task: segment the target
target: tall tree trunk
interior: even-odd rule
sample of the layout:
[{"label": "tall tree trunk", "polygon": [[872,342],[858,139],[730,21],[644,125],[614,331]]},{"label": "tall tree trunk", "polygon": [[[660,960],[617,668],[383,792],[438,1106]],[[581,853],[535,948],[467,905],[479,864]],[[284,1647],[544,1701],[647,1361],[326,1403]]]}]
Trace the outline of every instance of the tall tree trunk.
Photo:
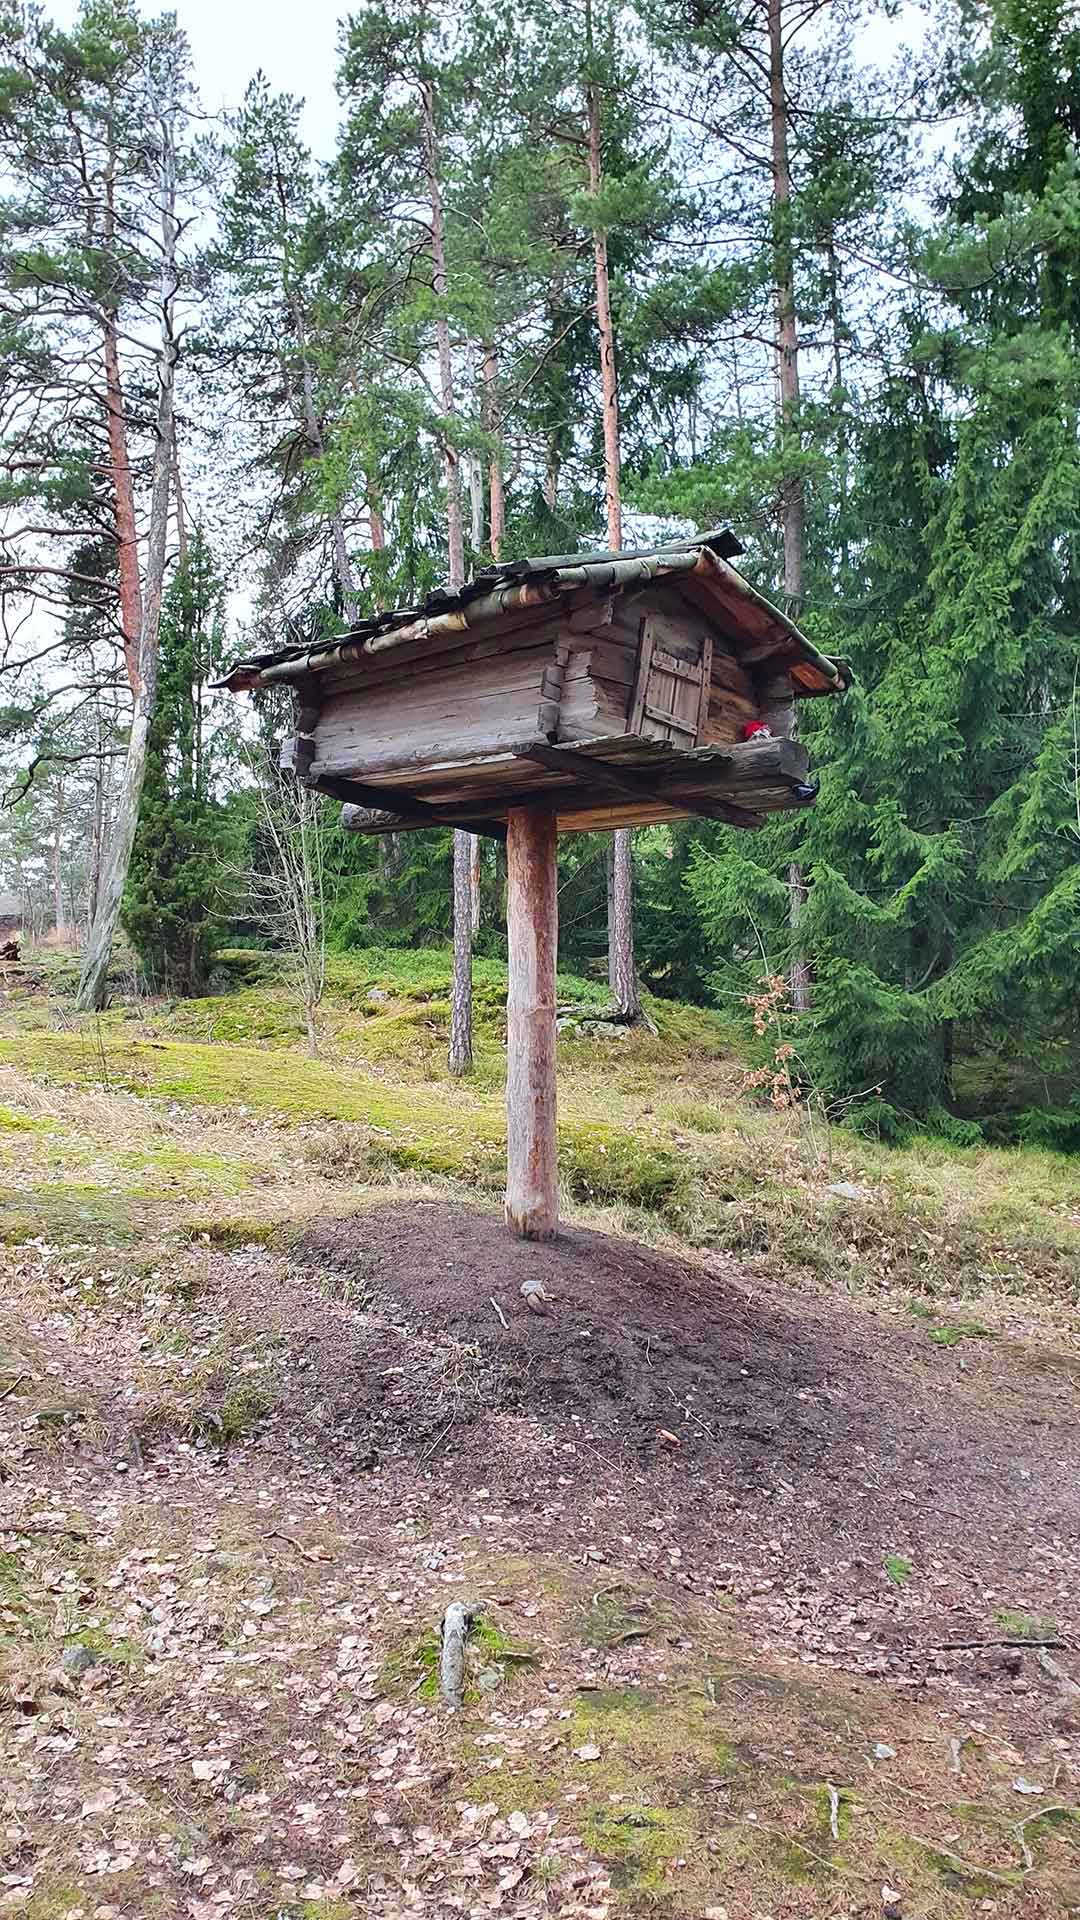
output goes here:
[{"label": "tall tree trunk", "polygon": [[88,878],[87,925],[92,923],[97,910],[102,866],[106,805],[106,766],[105,732],[100,702],[100,691],[95,696],[95,719],[97,750],[91,830],[90,864]]},{"label": "tall tree trunk", "polygon": [[[309,445],[316,456],[321,457],[325,450],[325,441],[315,402],[313,373],[308,353],[306,321],[300,296],[293,290],[288,296],[301,362],[301,404],[304,431]],[[359,620],[359,605],[355,579],[349,558],[341,510],[336,509],[330,516],[330,525],[334,570],[346,619],[351,626]]]},{"label": "tall tree trunk", "polygon": [[[599,226],[593,232],[596,305],[602,390],[606,510],[609,548],[616,551],[622,546],[621,469],[616,358],[611,310],[606,232]],[[632,1019],[640,1016],[641,1004],[634,960],[632,834],[625,829],[614,832],[611,859],[612,881],[608,891],[608,979],[617,1005]],[[590,81],[587,94],[589,179],[590,192],[595,195],[601,190],[602,174],[599,95],[595,83]],[[591,53],[591,19],[589,36]]]},{"label": "tall tree trunk", "polygon": [[[425,80],[421,87],[425,163],[429,199],[432,284],[437,303],[436,318],[436,339],[441,402],[446,420],[452,420],[456,412],[453,367],[451,353],[449,321],[445,306],[447,287],[444,238],[444,221],[434,117],[434,96],[432,82]],[[452,588],[462,585],[465,578],[459,456],[448,434],[443,437],[444,470],[447,495],[447,524],[449,559],[449,583]]]},{"label": "tall tree trunk", "polygon": [[472,834],[456,829],[453,836],[453,959],[449,1051],[449,1067],[452,1074],[460,1076],[471,1070],[473,1054],[473,1025],[471,980],[473,924]]},{"label": "tall tree trunk", "polygon": [[477,456],[470,456],[469,461],[470,525],[470,538],[473,552],[478,554],[484,543],[484,474],[482,461]]},{"label": "tall tree trunk", "polygon": [[561,462],[557,437],[554,433],[549,439],[542,487],[543,501],[553,515],[557,505]]},{"label": "tall tree trunk", "polygon": [[156,700],[159,626],[166,560],[170,494],[174,457],[174,397],[176,364],[175,301],[177,286],[177,246],[175,136],[174,112],[171,108],[163,117],[160,191],[162,234],[160,313],[161,334],[157,358],[158,396],[145,576],[140,583],[141,622],[138,645],[137,684],[117,815],[84,954],[75,1005],[82,1011],[99,1008],[105,1003],[108,968],[115,939],[134,840],[145,773],[149,730]]},{"label": "tall tree trunk", "polygon": [[[374,467],[369,467],[365,477],[365,491],[368,510],[370,547],[373,553],[383,553],[386,548],[386,532],[382,504],[382,497]],[[401,835],[389,832],[380,838],[380,863],[384,879],[392,882],[401,867]],[[373,599],[376,611],[385,611],[386,599],[382,579],[377,579],[373,584]]]},{"label": "tall tree trunk", "polygon": [[[453,835],[453,917],[454,927],[449,1064],[452,1075],[463,1076],[472,1067],[472,938],[474,910],[472,892],[473,859],[472,836],[458,828]],[[443,206],[439,176],[432,83],[426,79],[421,86],[425,164],[428,184],[433,291],[437,299],[436,336],[441,402],[445,419],[450,422],[457,413],[448,315],[445,306],[447,286],[445,262]],[[463,586],[465,577],[459,458],[448,434],[443,443],[447,501],[449,584],[452,590]]]},{"label": "tall tree trunk", "polygon": [[[114,521],[116,529],[120,624],[127,676],[133,697],[137,695],[140,669],[139,652],[142,621],[142,599],[134,491],[129,455],[127,414],[119,360],[119,314],[114,306],[105,307],[102,317],[106,428]],[[115,224],[113,160],[108,156],[103,223],[103,249],[107,257],[115,244]]]},{"label": "tall tree trunk", "polygon": [[[611,316],[607,240],[604,228],[597,227],[593,233],[596,307],[599,338],[603,412],[602,416],[605,471],[605,492],[609,545],[615,551],[622,543],[621,474],[618,398],[614,336]],[[595,84],[590,84],[588,91],[588,123],[589,185],[591,194],[599,194],[602,182],[599,97]]]},{"label": "tall tree trunk", "polygon": [[369,518],[370,540],[371,547],[374,552],[383,552],[386,547],[386,535],[381,496],[376,479],[369,472],[366,489]]},{"label": "tall tree trunk", "polygon": [[52,878],[55,928],[57,935],[62,937],[66,929],[66,917],[63,884],[62,834],[64,814],[64,782],[62,776],[57,781],[52,854]]},{"label": "tall tree trunk", "polygon": [[[783,0],[768,0],[769,82],[772,171],[773,257],[781,436],[783,448],[782,513],[785,600],[788,612],[797,619],[804,596],[805,564],[805,498],[799,446],[795,445],[794,467],[790,465],[792,448],[799,430],[800,390],[799,346],[794,287],[794,254],[790,225],[791,180],[788,141],[788,113],[784,68]],[[790,987],[793,1010],[805,1013],[811,1004],[811,974],[800,934],[808,890],[800,862],[789,864]]]},{"label": "tall tree trunk", "polygon": [[501,560],[505,529],[505,500],[502,434],[502,417],[498,383],[498,368],[494,345],[489,342],[484,345],[482,373],[483,383],[484,423],[491,440],[489,467],[489,548],[494,562]]}]

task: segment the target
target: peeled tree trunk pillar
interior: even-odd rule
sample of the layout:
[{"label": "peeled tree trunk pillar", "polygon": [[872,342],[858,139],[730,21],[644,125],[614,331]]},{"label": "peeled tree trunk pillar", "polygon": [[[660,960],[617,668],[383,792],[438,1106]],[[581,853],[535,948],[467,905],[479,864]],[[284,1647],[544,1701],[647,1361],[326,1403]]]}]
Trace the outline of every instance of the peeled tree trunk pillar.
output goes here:
[{"label": "peeled tree trunk pillar", "polygon": [[554,1237],[558,1227],[558,1194],[556,1108],[557,823],[554,813],[540,808],[511,808],[507,817],[508,1020],[507,1025],[507,1170],[506,1219],[509,1230],[521,1238],[542,1240]]}]

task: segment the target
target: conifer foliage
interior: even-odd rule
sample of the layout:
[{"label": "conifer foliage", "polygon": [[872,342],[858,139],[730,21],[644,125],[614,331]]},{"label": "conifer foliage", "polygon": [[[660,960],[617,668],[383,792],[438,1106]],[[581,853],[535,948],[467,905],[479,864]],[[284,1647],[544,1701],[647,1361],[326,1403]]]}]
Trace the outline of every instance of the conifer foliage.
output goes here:
[{"label": "conifer foliage", "polygon": [[154,989],[187,996],[204,990],[222,906],[224,843],[222,811],[215,795],[223,741],[208,722],[207,683],[219,661],[222,638],[222,594],[201,529],[196,529],[185,557],[173,579],[162,610],[157,699],[149,736],[142,800],[123,908],[123,925]]},{"label": "conifer foliage", "polygon": [[[184,39],[171,18],[145,20],[130,0],[85,0],[63,30],[38,6],[0,8],[0,776],[0,887],[21,889],[33,927],[91,947],[82,1001],[100,1005],[131,833],[122,922],[149,982],[168,993],[198,992],[228,910],[223,874],[252,863],[236,836],[258,836],[243,731],[288,732],[273,702],[243,722],[209,688],[221,655],[323,636],[498,560],[734,527],[748,575],[856,673],[846,700],[800,702],[800,724],[820,786],[816,807],[744,835],[710,820],[640,831],[635,840],[633,954],[643,988],[710,1001],[742,1019],[763,978],[792,1050],[787,1070],[847,1119],[892,1135],[915,1123],[960,1128],[988,1057],[1023,1079],[1012,1130],[1067,1143],[1080,1128],[1071,1100],[1080,1056],[1080,31],[1068,0],[931,0],[929,13],[795,0],[470,0],[451,13],[420,0],[361,0],[340,20],[335,59],[340,121],[312,150],[301,103],[260,73],[217,124],[200,115]],[[497,850],[458,842],[440,831],[373,841],[346,835],[324,802],[320,923],[341,944],[456,940],[454,1064],[467,1067],[469,949],[501,950],[503,875]],[[587,835],[560,848],[562,959],[579,971],[608,972],[606,839]]]}]

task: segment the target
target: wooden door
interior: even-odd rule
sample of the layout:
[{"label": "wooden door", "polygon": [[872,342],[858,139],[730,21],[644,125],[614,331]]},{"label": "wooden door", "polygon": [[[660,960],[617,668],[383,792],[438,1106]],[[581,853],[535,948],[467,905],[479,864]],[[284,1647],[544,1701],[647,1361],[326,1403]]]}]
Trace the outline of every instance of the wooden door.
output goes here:
[{"label": "wooden door", "polygon": [[631,705],[628,731],[643,737],[661,740],[684,749],[694,749],[703,738],[708,716],[712,660],[712,636],[684,625],[676,618],[658,612],[643,619],[636,687]]}]

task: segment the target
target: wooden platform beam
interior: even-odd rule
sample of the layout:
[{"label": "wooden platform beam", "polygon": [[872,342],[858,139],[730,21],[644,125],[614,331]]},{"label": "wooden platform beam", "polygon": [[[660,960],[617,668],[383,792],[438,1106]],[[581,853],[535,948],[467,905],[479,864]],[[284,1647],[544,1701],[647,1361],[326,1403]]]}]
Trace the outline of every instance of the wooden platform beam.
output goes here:
[{"label": "wooden platform beam", "polygon": [[[385,819],[384,831],[400,827],[439,827],[447,825],[444,811],[394,787],[373,786],[347,778],[325,776],[309,783],[314,790],[335,798],[355,808],[359,812],[369,810]],[[507,830],[498,822],[487,819],[466,818],[453,823],[475,834],[504,841]],[[356,830],[362,830],[357,822]]]},{"label": "wooden platform beam", "polygon": [[506,1219],[510,1231],[521,1238],[542,1240],[554,1237],[558,1226],[558,1194],[556,1108],[557,823],[555,814],[544,807],[511,808],[507,825],[508,1002],[507,1007],[507,1164]]},{"label": "wooden platform beam", "polygon": [[686,799],[671,791],[674,781],[666,781],[662,786],[648,775],[566,748],[530,743],[514,748],[515,757],[529,760],[553,770],[575,773],[592,784],[627,797],[645,801],[684,807],[690,812],[744,828],[755,828],[761,825],[761,816],[726,799],[696,794]]}]

